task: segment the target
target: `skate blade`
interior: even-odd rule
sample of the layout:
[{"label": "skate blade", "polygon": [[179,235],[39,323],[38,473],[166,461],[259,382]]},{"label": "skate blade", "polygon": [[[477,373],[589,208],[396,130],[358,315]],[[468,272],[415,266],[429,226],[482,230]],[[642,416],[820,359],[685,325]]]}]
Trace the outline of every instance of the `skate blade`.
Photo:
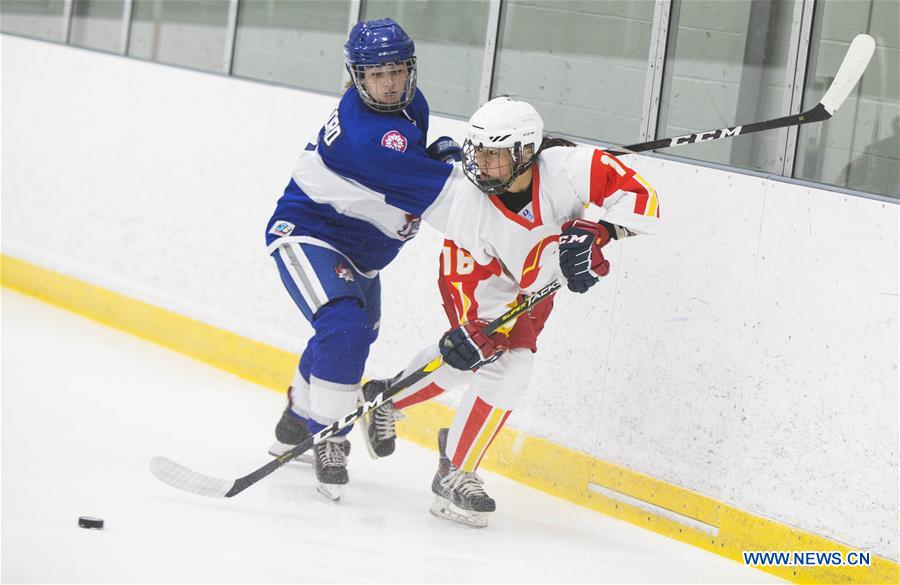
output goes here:
[{"label": "skate blade", "polygon": [[329,499],[336,502],[340,501],[343,491],[343,486],[338,484],[329,484],[319,483],[317,486],[317,491]]},{"label": "skate blade", "polygon": [[[285,444],[276,440],[268,449],[269,454],[274,457],[278,457],[293,448],[294,445]],[[312,464],[314,461],[313,453],[311,449],[293,459],[290,463]]]},{"label": "skate blade", "polygon": [[489,513],[470,511],[461,509],[445,498],[436,495],[429,510],[435,516],[475,528],[483,528],[488,526]]}]

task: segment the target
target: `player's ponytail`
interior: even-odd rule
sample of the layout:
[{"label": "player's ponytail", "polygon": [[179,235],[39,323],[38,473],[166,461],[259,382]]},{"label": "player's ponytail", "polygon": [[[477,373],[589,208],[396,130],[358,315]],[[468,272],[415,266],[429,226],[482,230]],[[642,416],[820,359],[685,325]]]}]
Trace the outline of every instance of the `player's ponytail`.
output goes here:
[{"label": "player's ponytail", "polygon": [[560,137],[556,137],[544,135],[542,143],[540,150],[542,151],[549,148],[556,147],[574,147],[577,145],[575,143],[569,140]]},{"label": "player's ponytail", "polygon": [[540,148],[533,158],[536,162],[540,153],[549,148],[558,147],[576,147],[575,143],[569,140],[559,137],[543,135]]}]

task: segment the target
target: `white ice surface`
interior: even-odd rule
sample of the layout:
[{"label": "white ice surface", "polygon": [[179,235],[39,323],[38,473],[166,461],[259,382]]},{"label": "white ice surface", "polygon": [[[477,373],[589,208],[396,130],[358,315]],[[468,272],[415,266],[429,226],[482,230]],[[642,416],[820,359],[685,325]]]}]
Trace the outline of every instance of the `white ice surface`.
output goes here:
[{"label": "white ice surface", "polygon": [[[340,504],[331,503],[315,492],[312,468],[299,464],[288,465],[232,499],[217,500],[181,493],[157,481],[147,469],[151,455],[165,455],[205,473],[233,479],[265,463],[273,426],[283,407],[283,397],[191,359],[3,288],[2,309],[2,582],[403,582],[778,582],[773,576],[527,488],[500,476],[485,472],[486,487],[499,504],[488,528],[479,531],[430,516],[430,482],[436,466],[436,453],[402,441],[394,457],[372,462],[356,435],[350,463],[351,481]],[[107,523],[104,531],[77,528],[78,515],[101,516]]]}]

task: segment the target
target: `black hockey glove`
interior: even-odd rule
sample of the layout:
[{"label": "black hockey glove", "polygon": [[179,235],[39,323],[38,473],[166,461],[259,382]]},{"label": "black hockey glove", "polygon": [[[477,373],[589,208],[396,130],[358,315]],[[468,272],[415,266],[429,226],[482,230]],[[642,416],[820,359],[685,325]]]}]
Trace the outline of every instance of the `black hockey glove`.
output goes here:
[{"label": "black hockey glove", "polygon": [[443,335],[439,343],[439,349],[445,363],[456,369],[463,370],[471,370],[492,362],[494,357],[507,348],[508,344],[507,334],[497,333],[489,337],[484,334],[482,330],[488,322],[480,319],[476,319],[448,331]]},{"label": "black hockey glove", "polygon": [[561,270],[567,281],[567,286],[572,292],[583,293],[599,281],[600,277],[606,276],[609,272],[609,263],[602,254],[602,248],[610,239],[609,233],[605,227],[600,224],[581,219],[563,223],[559,244],[559,261]]},{"label": "black hockey glove", "polygon": [[427,148],[426,153],[430,158],[450,164],[454,162],[460,162],[462,159],[462,151],[459,145],[453,138],[446,136],[442,136],[437,139]]}]

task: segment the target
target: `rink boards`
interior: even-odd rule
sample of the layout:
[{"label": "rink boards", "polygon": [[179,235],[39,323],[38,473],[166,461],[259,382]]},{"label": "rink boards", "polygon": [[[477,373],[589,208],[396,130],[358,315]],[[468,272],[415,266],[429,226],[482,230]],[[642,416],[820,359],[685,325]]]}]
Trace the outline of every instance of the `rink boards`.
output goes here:
[{"label": "rink boards", "polygon": [[[835,541],[758,516],[681,487],[507,427],[498,436],[482,466],[547,493],[740,562],[744,551],[840,551],[845,555],[855,549]],[[2,259],[2,284],[189,356],[276,391],[284,391],[296,358],[292,354],[208,325],[201,322],[5,255]],[[873,555],[871,567],[762,567],[769,572],[795,582],[844,582],[877,583],[897,581],[897,564]],[[449,425],[453,412],[449,406],[433,401],[409,409],[399,427],[399,436],[433,449],[437,429]]]},{"label": "rink boards", "polygon": [[[812,547],[790,539],[816,534],[897,560],[897,356],[898,206],[763,176],[714,169],[653,156],[629,160],[661,194],[661,233],[610,246],[613,274],[587,296],[562,295],[544,334],[531,389],[485,463],[531,485],[731,556],[761,548],[770,536],[779,550]],[[3,279],[44,298],[196,357],[268,387],[283,391],[309,330],[283,291],[264,249],[263,227],[301,149],[334,106],[333,97],[3,36],[4,88],[27,87],[27,92],[4,91],[4,137],[3,162]],[[440,236],[426,227],[384,273],[383,327],[366,375],[390,376],[446,328],[434,280]],[[407,437],[428,444],[456,398],[420,407],[404,430]],[[430,133],[460,136],[462,122],[435,116]],[[33,76],[28,63],[42,62],[43,75]],[[59,88],[65,88],[67,108],[58,107]],[[839,570],[846,579],[865,574],[860,570]],[[828,568],[806,569],[815,581]]]}]

